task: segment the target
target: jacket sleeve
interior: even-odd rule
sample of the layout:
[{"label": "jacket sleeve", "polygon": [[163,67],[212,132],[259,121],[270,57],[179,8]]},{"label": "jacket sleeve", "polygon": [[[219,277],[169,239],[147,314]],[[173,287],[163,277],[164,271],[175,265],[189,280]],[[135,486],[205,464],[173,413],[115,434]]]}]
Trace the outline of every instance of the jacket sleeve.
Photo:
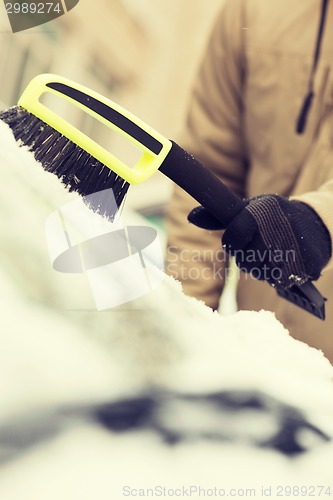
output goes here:
[{"label": "jacket sleeve", "polygon": [[[295,188],[292,198],[306,203],[314,209],[320,217],[327,228],[331,238],[331,245],[333,242],[333,102],[325,117],[322,121],[317,139],[314,143],[306,162],[303,166],[301,175]],[[333,258],[332,256],[325,269],[333,270]]]},{"label": "jacket sleeve", "polygon": [[[185,130],[178,142],[240,195],[244,196],[244,185],[246,173],[246,154],[242,129],[244,61],[243,43],[246,30],[243,5],[244,0],[226,0],[214,27],[193,88]],[[166,271],[182,282],[185,293],[200,299],[213,308],[217,308],[223,285],[226,264],[221,254],[221,232],[208,232],[190,225],[187,220],[187,215],[192,208],[199,204],[196,201],[176,186],[167,210],[167,223],[168,243]]]}]

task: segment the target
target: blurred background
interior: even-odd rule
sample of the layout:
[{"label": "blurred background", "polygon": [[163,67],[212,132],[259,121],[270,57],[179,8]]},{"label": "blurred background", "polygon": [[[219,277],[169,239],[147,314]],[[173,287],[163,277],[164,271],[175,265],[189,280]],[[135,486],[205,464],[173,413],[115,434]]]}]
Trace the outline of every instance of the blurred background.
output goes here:
[{"label": "blurred background", "polygon": [[[65,76],[83,84],[118,102],[166,136],[175,139],[181,129],[186,111],[189,92],[213,19],[224,0],[100,0],[92,5],[92,1],[80,0],[79,4],[70,12],[53,21],[32,29],[12,34],[4,6],[0,5],[0,27],[1,33],[0,56],[0,100],[3,106],[16,104],[23,89],[35,75],[46,72],[56,73]],[[150,180],[130,191],[126,204],[162,224],[164,208],[171,191],[171,184],[161,175],[157,174]],[[103,126],[99,127],[83,113],[64,110],[65,116],[83,131],[101,142],[106,133],[109,146],[120,158],[130,162],[134,152],[116,136],[111,138],[109,133]]]}]

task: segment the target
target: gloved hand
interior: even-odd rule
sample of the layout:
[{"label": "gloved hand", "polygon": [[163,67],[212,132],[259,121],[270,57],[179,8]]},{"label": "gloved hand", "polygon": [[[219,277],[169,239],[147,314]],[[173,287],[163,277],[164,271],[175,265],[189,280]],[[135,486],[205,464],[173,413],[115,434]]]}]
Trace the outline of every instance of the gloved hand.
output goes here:
[{"label": "gloved hand", "polygon": [[189,221],[201,228],[212,230],[225,229],[222,239],[222,245],[227,252],[235,257],[236,262],[242,271],[248,272],[258,279],[267,281],[274,286],[279,285],[286,289],[295,284],[300,285],[309,280],[317,280],[323,268],[327,263],[331,255],[331,239],[326,227],[314,210],[305,203],[270,194],[255,197],[248,200],[246,205],[234,219],[224,228],[217,219],[202,207],[197,207],[191,211],[188,217]]}]

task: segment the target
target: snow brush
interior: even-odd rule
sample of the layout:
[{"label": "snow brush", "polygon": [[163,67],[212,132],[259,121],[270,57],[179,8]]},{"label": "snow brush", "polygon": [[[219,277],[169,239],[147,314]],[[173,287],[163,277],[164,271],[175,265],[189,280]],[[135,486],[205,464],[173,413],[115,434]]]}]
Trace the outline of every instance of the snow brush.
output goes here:
[{"label": "snow brush", "polygon": [[[92,209],[112,220],[121,204],[130,185],[143,182],[159,170],[194,198],[226,226],[244,207],[246,203],[197,160],[174,142],[168,139],[114,102],[95,92],[66,78],[50,74],[44,74],[36,77],[30,82],[20,98],[18,105],[0,113],[0,119],[9,125],[17,141],[28,147],[45,170],[55,174],[70,191],[74,191],[85,197],[97,192],[96,197],[89,197],[89,203]],[[106,149],[62,118],[39,100],[44,93],[54,94],[71,103],[125,138],[139,149],[141,156],[131,168]],[[275,285],[278,294],[292,303],[321,319],[325,319],[325,300],[310,280],[301,285],[294,285],[287,289]],[[113,190],[114,200],[108,193],[108,188]]]}]

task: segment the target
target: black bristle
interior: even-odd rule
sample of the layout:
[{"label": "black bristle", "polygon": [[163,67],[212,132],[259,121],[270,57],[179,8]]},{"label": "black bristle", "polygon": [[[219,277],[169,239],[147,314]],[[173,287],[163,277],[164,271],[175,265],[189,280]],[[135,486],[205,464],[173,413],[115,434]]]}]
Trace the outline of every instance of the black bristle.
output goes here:
[{"label": "black bristle", "polygon": [[45,170],[56,175],[70,192],[74,191],[81,195],[92,210],[111,220],[113,220],[129,188],[129,183],[112,171],[106,166],[70,140],[50,126],[20,106],[14,106],[6,110],[0,112],[0,119],[10,127],[16,140],[22,145],[27,146],[34,155],[35,159],[40,162]]}]

